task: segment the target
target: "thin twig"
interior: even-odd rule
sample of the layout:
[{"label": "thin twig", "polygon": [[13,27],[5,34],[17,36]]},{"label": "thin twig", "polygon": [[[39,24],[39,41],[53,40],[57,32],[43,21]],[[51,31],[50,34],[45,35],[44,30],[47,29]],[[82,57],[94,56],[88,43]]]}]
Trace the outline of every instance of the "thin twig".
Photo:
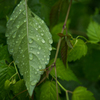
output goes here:
[{"label": "thin twig", "polygon": [[[71,8],[72,0],[70,0],[70,2],[66,16],[65,20],[61,33],[65,32],[64,31],[65,28],[67,31],[67,28],[65,27],[68,19],[70,8]],[[57,63],[56,62],[58,55],[59,51],[62,38],[60,37],[58,44],[56,53],[54,61],[55,65]],[[57,83],[57,73],[55,70],[55,74],[56,80],[56,88],[57,96],[57,100],[58,100],[58,90],[57,86],[58,88]],[[56,66],[55,67],[55,68],[56,71]],[[66,32],[66,34],[67,34],[67,33]]]}]

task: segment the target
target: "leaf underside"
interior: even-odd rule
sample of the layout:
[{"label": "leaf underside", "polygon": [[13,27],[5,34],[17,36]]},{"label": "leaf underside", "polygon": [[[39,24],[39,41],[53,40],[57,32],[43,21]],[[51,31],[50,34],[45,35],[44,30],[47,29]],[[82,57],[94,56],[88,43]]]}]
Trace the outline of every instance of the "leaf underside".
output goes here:
[{"label": "leaf underside", "polygon": [[49,61],[50,52],[52,49],[51,45],[53,41],[52,42],[52,37],[49,31],[49,30],[45,24],[43,20],[42,20],[29,9],[27,5],[27,0],[22,0],[17,6],[13,12],[7,24],[7,28],[6,35],[7,39],[8,49],[11,55],[13,56],[14,60],[18,67],[20,71],[21,75],[23,75],[27,89],[28,89],[30,96],[31,96],[35,86],[38,81],[39,81],[41,74],[43,74],[43,71],[40,71],[40,70],[45,68]]}]

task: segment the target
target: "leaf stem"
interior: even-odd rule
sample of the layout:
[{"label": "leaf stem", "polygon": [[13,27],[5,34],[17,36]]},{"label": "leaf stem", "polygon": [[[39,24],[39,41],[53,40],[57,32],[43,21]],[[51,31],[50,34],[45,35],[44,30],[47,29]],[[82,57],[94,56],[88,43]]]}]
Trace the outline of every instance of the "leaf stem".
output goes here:
[{"label": "leaf stem", "polygon": [[66,91],[66,100],[69,100],[68,91]]}]

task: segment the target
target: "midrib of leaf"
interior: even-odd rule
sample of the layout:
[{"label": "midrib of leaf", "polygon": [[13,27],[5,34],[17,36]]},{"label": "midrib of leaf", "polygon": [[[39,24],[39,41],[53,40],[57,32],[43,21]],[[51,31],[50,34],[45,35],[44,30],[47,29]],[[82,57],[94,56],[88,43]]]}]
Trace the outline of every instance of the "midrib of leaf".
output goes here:
[{"label": "midrib of leaf", "polygon": [[28,53],[29,55],[29,51],[28,38],[28,15],[27,4],[27,0],[25,0],[25,4],[26,14],[26,24],[27,36],[27,41]]}]

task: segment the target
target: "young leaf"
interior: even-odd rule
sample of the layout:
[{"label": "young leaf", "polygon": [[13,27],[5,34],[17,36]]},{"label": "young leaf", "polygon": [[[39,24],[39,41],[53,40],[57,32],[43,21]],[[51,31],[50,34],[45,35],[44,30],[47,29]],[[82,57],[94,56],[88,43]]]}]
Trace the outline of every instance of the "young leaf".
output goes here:
[{"label": "young leaf", "polygon": [[[53,81],[47,81],[41,86],[40,91],[40,100],[57,100],[56,89],[56,83]],[[58,89],[58,93],[61,93],[59,87]],[[60,99],[61,98],[57,99],[60,100]]]},{"label": "young leaf", "polygon": [[72,100],[95,100],[94,96],[93,98],[93,93],[87,90],[87,88],[81,86],[77,87],[74,91],[72,96]]},{"label": "young leaf", "polygon": [[[16,84],[13,85],[12,87],[12,90],[15,95],[17,95],[17,96],[19,100],[28,100],[29,99],[29,95],[27,95],[28,92],[27,93],[26,87],[23,79],[18,81],[18,82],[16,82]],[[19,94],[18,96],[17,94]],[[20,93],[20,94],[19,94]]]},{"label": "young leaf", "polygon": [[97,23],[92,21],[91,23],[90,21],[90,23],[87,30],[88,33],[87,34],[90,40],[90,42],[95,43],[100,42],[100,25]]},{"label": "young leaf", "polygon": [[87,47],[83,40],[79,39],[76,39],[72,41],[73,43],[73,49],[69,50],[68,55],[68,59],[69,63],[70,61],[74,61],[81,58],[81,57],[86,55],[87,51]]},{"label": "young leaf", "polygon": [[64,64],[66,67],[67,57],[68,46],[65,39],[64,37],[61,43],[61,57]]},{"label": "young leaf", "polygon": [[30,96],[32,96],[33,90],[34,89],[36,84],[39,80],[41,76],[42,73],[43,75],[43,71],[40,71],[40,70],[45,68],[49,61],[49,58],[50,52],[52,49],[51,45],[53,41],[52,42],[52,37],[48,29],[43,20],[42,20],[36,15],[31,11],[27,5],[27,0],[22,0],[17,6],[13,12],[7,24],[7,30],[6,35],[7,39],[8,49],[10,53],[11,55],[12,53],[15,63],[17,64],[20,71],[21,75],[23,75],[26,85],[27,88],[29,92]]},{"label": "young leaf", "polygon": [[[58,58],[56,62],[56,63],[57,77],[63,80],[70,81],[71,80],[79,82],[79,81],[72,71],[70,69],[69,67],[68,69],[68,64],[66,69],[62,61]],[[55,76],[55,70],[54,67],[50,73],[52,76]],[[52,59],[49,64],[50,65],[53,63],[54,59]]]},{"label": "young leaf", "polygon": [[[7,66],[4,60],[0,60],[0,95],[2,93],[6,93],[4,92],[3,92],[5,87],[5,82],[12,77],[13,74],[15,74],[15,70],[14,67],[10,66],[8,68],[8,64]],[[8,86],[7,85],[7,87],[8,87]]]}]

